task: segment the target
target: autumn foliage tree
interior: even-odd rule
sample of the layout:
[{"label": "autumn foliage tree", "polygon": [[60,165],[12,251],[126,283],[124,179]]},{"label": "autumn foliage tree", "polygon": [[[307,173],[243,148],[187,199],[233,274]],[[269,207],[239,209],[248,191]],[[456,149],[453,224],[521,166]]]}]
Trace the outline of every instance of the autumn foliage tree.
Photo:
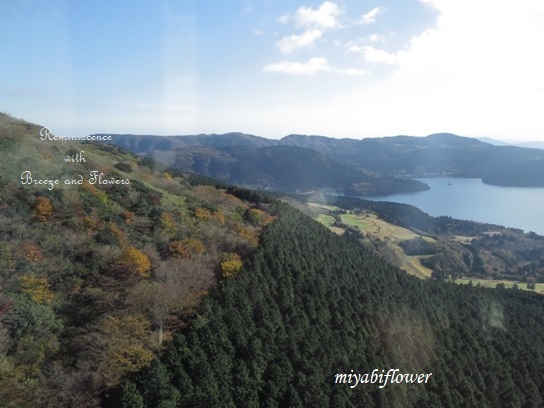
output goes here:
[{"label": "autumn foliage tree", "polygon": [[140,370],[150,364],[154,357],[149,345],[150,337],[150,323],[144,316],[137,314],[133,315],[120,316],[108,315],[103,317],[89,336],[92,346],[94,358],[107,385],[117,384],[122,375]]},{"label": "autumn foliage tree", "polygon": [[212,215],[210,211],[208,209],[202,208],[199,207],[194,210],[194,214],[197,218],[205,220],[208,220]]},{"label": "autumn foliage tree", "polygon": [[53,206],[50,199],[42,196],[38,196],[35,201],[34,206],[35,216],[38,221],[43,223],[47,221],[52,216],[53,212]]},{"label": "autumn foliage tree", "polygon": [[23,255],[25,259],[32,263],[37,262],[43,259],[43,252],[34,244],[28,243],[26,243],[21,246],[20,251]]},{"label": "autumn foliage tree", "polygon": [[223,277],[227,278],[231,278],[235,276],[239,272],[243,265],[243,261],[239,255],[235,253],[227,253],[223,256],[223,260],[220,264],[220,266]]},{"label": "autumn foliage tree", "polygon": [[53,294],[50,289],[49,284],[46,278],[47,277],[43,277],[31,275],[25,275],[20,278],[21,291],[29,296],[33,300],[38,303],[42,304],[51,302],[53,298]]},{"label": "autumn foliage tree", "polygon": [[141,251],[136,248],[130,246],[126,246],[123,251],[118,261],[118,264],[130,267],[134,269],[142,278],[147,278],[150,276],[149,272],[151,268],[151,263],[148,257]]},{"label": "autumn foliage tree", "polygon": [[190,258],[195,255],[203,253],[205,249],[203,243],[199,240],[191,238],[186,239],[173,241],[168,244],[166,248],[167,254],[171,257],[180,259],[181,258]]}]

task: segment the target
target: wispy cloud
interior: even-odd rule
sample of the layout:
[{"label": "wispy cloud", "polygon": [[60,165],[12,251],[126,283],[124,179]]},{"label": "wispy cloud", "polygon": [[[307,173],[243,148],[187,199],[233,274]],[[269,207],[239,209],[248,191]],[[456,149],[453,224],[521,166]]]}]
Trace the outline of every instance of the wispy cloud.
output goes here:
[{"label": "wispy cloud", "polygon": [[270,73],[292,74],[297,75],[314,75],[320,73],[331,73],[352,76],[363,76],[368,75],[368,71],[364,70],[364,69],[350,68],[341,69],[330,65],[326,58],[322,57],[314,57],[303,63],[299,62],[283,61],[265,66],[263,70]]},{"label": "wispy cloud", "polygon": [[311,45],[320,38],[322,37],[323,32],[318,29],[311,29],[306,31],[299,35],[294,34],[290,36],[282,38],[277,44],[280,51],[284,54],[288,54],[295,50],[295,49]]},{"label": "wispy cloud", "polygon": [[303,63],[287,61],[283,61],[265,66],[263,69],[265,72],[289,74],[306,75],[313,75],[317,73],[330,71],[330,67],[328,61],[323,57],[314,57]]},{"label": "wispy cloud", "polygon": [[361,16],[360,21],[363,24],[370,24],[375,22],[378,15],[382,12],[383,8],[381,7],[376,7]]}]

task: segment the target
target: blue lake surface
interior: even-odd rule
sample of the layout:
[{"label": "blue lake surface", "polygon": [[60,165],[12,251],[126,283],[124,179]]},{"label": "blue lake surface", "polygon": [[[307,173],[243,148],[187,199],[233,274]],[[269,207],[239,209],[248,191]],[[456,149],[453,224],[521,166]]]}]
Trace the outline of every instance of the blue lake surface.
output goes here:
[{"label": "blue lake surface", "polygon": [[433,216],[450,216],[454,218],[483,222],[521,229],[527,232],[532,231],[544,236],[544,188],[506,187],[493,186],[482,183],[480,179],[452,178],[419,179],[430,186],[430,190],[422,192],[363,198],[378,201],[386,201],[410,204]]}]

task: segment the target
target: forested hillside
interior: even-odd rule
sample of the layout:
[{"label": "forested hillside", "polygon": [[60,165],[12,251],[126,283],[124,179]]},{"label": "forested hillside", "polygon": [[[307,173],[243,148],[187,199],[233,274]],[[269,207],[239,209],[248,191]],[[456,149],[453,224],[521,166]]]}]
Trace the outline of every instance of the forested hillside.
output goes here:
[{"label": "forested hillside", "polygon": [[[279,218],[264,229],[259,248],[235,279],[220,285],[204,302],[191,326],[177,335],[161,361],[130,378],[110,400],[111,406],[141,406],[236,407],[240,406],[339,407],[532,407],[542,405],[544,392],[544,373],[540,368],[544,362],[544,296],[510,290],[493,290],[420,280],[382,262],[284,204],[275,204],[273,211]],[[396,369],[403,373],[433,373],[427,384],[390,384],[380,389],[374,384],[337,384],[335,378],[338,373],[371,373],[373,369]]]},{"label": "forested hillside", "polygon": [[[153,163],[111,145],[40,139],[41,126],[0,115],[0,407],[96,407],[108,389],[115,387],[128,375],[149,366],[162,352],[176,331],[185,326],[199,303],[218,282],[234,277],[257,244],[262,226],[271,221],[264,202],[252,205],[237,197],[237,189],[226,190],[198,184],[188,175],[173,176],[153,171]],[[123,180],[122,184],[105,184],[92,177],[93,171],[103,173],[102,181]],[[74,180],[82,184],[65,184]]]},{"label": "forested hillside", "polygon": [[[240,406],[339,407],[534,407],[544,403],[544,296],[513,290],[491,290],[416,279],[338,236],[284,202],[249,191],[202,184],[208,181],[182,173],[171,174],[154,171],[154,163],[111,145],[38,139],[42,127],[1,115],[0,126],[0,405],[7,407],[236,407]],[[391,370],[399,373],[428,375],[426,383],[354,383],[353,376]],[[104,174],[101,183],[91,177],[94,171]]]}]

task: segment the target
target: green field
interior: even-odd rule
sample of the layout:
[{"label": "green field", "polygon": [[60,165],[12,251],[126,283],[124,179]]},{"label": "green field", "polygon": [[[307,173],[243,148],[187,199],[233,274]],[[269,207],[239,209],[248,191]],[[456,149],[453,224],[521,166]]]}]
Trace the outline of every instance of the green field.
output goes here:
[{"label": "green field", "polygon": [[333,216],[328,215],[324,214],[319,214],[318,218],[317,220],[324,225],[328,227],[331,227],[333,224],[335,220]]}]

